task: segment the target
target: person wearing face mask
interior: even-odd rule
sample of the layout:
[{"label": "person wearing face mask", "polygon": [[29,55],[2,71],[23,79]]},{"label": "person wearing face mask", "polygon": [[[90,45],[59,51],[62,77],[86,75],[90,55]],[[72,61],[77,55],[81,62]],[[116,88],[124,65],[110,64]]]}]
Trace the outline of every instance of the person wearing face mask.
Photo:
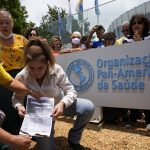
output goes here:
[{"label": "person wearing face mask", "polygon": [[71,39],[71,43],[70,48],[62,50],[61,49],[61,54],[65,53],[69,53],[81,51],[86,49],[86,45],[82,43],[81,42],[81,33],[77,31],[76,31],[72,33],[70,39]]},{"label": "person wearing face mask", "polygon": [[72,47],[70,48],[70,52],[74,52],[81,51],[86,49],[86,46],[85,45],[81,43],[81,33],[77,31],[76,31],[72,33],[71,37],[71,41]]},{"label": "person wearing face mask", "polygon": [[[16,34],[13,33],[13,20],[11,14],[7,11],[3,9],[1,9],[0,12],[0,59],[5,70],[13,77],[22,69],[24,65],[23,60],[24,55],[23,53],[23,49],[26,43],[27,43],[27,39],[24,37],[20,35]],[[6,119],[2,127],[7,131],[13,134],[16,134],[16,131],[19,119],[18,120],[17,113],[12,107],[10,100],[12,96],[12,92],[8,91],[10,90],[4,89],[1,85],[0,88],[0,108],[4,111],[6,115]]]}]

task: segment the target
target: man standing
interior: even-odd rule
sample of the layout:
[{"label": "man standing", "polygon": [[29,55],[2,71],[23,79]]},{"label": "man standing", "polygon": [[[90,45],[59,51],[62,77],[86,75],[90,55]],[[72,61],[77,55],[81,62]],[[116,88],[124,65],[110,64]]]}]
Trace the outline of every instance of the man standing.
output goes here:
[{"label": "man standing", "polygon": [[[88,48],[97,48],[100,47],[98,48],[104,47],[103,37],[105,32],[105,30],[103,26],[101,25],[98,25],[94,26],[91,30],[86,42]],[[100,40],[96,41],[91,42],[92,37],[95,32],[97,36],[97,38]]]},{"label": "man standing", "polygon": [[124,40],[125,36],[126,38],[128,34],[129,36],[129,23],[130,22],[127,21],[123,22],[122,27],[122,31],[123,35],[120,39],[116,40],[115,46],[116,45],[121,45],[123,40]]}]

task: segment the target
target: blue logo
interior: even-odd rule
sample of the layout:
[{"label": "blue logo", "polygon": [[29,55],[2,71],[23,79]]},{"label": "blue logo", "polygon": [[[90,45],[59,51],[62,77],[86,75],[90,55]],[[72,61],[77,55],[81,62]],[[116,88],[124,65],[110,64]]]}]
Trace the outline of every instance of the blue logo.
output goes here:
[{"label": "blue logo", "polygon": [[67,69],[66,73],[70,81],[74,86],[77,92],[78,91],[83,91],[89,88],[92,84],[94,80],[94,71],[91,65],[88,61],[80,59],[76,60],[75,60],[71,62]]}]

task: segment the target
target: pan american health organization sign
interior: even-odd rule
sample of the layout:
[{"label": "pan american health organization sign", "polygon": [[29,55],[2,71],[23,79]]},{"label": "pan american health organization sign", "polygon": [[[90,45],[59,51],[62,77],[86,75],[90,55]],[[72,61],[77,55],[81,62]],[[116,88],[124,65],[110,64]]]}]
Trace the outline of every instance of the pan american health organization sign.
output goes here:
[{"label": "pan american health organization sign", "polygon": [[57,63],[61,65],[65,71],[69,79],[72,83],[78,93],[78,97],[86,98],[92,100],[96,106],[98,106],[128,108],[146,109],[150,109],[150,40],[145,41],[125,44],[118,46],[111,46],[103,48],[91,49],[79,52],[64,54],[56,57]]}]

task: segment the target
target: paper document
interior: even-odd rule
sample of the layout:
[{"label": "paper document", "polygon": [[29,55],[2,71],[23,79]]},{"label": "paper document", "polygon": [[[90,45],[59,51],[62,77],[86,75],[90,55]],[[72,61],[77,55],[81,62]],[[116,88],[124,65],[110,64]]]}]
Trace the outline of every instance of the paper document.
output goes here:
[{"label": "paper document", "polygon": [[51,132],[52,124],[52,117],[50,115],[52,110],[54,106],[54,100],[53,98],[45,97],[41,97],[39,101],[31,96],[28,96],[27,99],[26,109],[27,113],[25,116],[20,130],[20,134],[27,134],[33,136],[47,136],[49,137]]}]

